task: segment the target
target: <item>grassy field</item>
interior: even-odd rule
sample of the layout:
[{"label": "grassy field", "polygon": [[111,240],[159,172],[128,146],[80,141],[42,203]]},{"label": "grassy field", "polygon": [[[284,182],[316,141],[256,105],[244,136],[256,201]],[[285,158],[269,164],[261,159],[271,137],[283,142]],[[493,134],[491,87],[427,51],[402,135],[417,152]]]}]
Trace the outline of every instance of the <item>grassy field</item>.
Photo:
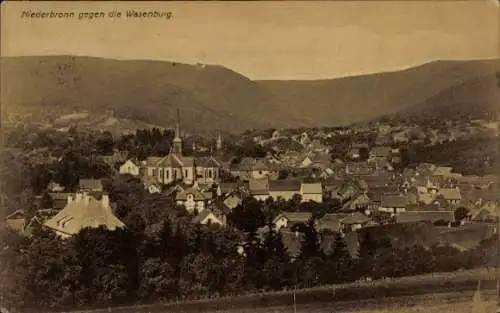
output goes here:
[{"label": "grassy field", "polygon": [[479,312],[472,302],[473,292],[461,292],[463,293],[431,294],[418,296],[374,299],[366,301],[361,301],[342,303],[328,302],[296,306],[295,311],[293,306],[288,306],[256,309],[239,309],[220,311],[205,311],[212,313],[249,313],[253,312],[262,313],[289,313],[293,312],[302,313],[329,313],[333,312],[340,313],[422,313],[479,313],[494,312],[495,303],[492,299],[492,293],[481,295],[485,301],[483,302],[486,312]]},{"label": "grassy field", "polygon": [[[434,306],[448,303],[450,312],[463,312],[450,309],[459,303],[463,303],[456,308],[465,310],[470,301],[480,279],[482,283],[482,291],[495,290],[495,269],[477,269],[448,273],[439,273],[396,279],[386,279],[369,282],[357,282],[349,284],[334,286],[324,286],[296,291],[297,312],[362,312],[379,309],[372,312],[422,312],[421,308],[425,308],[425,312],[442,311],[439,307],[434,310]],[[82,310],[77,312],[159,313],[170,312],[224,312],[228,313],[265,312],[292,312],[293,294],[290,290],[277,292],[261,293],[215,299],[208,299],[175,303],[171,303],[148,305],[142,305],[87,311]]]}]

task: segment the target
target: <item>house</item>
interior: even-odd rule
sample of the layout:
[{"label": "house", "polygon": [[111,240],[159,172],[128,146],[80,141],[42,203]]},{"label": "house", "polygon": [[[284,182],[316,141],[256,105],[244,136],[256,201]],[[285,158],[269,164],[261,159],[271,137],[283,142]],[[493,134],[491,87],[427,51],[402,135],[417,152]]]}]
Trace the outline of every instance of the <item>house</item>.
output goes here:
[{"label": "house", "polygon": [[302,197],[302,201],[306,202],[307,201],[313,201],[318,203],[322,203],[323,201],[323,191],[322,184],[320,183],[306,183],[302,182],[301,185],[300,189],[300,193]]},{"label": "house", "polygon": [[242,199],[239,196],[235,194],[232,194],[230,195],[224,199],[224,204],[231,210],[232,210],[243,203]]},{"label": "house", "polygon": [[298,167],[300,168],[304,168],[308,167],[313,164],[313,161],[310,157],[306,155],[299,159],[298,160]]},{"label": "house", "polygon": [[48,194],[52,200],[52,208],[55,209],[61,210],[62,209],[67,205],[69,196],[73,196],[75,194],[71,193],[51,192],[52,193],[48,193]]},{"label": "house", "polygon": [[345,181],[335,192],[336,193],[332,194],[332,198],[335,199],[339,200],[340,202],[344,202],[354,198],[355,197],[360,193],[362,192],[361,188],[357,182],[350,180],[349,181]]},{"label": "house", "polygon": [[103,189],[102,181],[99,179],[80,179],[79,182],[78,187],[79,191],[86,192],[103,192],[104,188]]},{"label": "house", "polygon": [[6,221],[6,226],[24,236],[31,236],[33,229],[38,226],[41,226],[42,223],[39,217],[35,216],[30,218],[21,210],[17,210],[7,216]]},{"label": "house", "polygon": [[458,179],[459,185],[462,186],[469,186],[482,189],[486,189],[488,188],[495,183],[497,179],[494,175],[488,176],[487,176],[466,175],[459,178]]},{"label": "house", "polygon": [[379,211],[391,213],[396,213],[403,212],[405,211],[409,201],[408,202],[408,197],[404,195],[383,195],[381,201],[379,209]]},{"label": "house", "polygon": [[440,195],[444,197],[444,198],[450,205],[455,206],[459,204],[461,202],[462,198],[461,194],[460,189],[456,188],[443,188],[439,189],[438,195]]},{"label": "house", "polygon": [[271,171],[271,169],[266,163],[265,159],[256,159],[258,160],[254,160],[253,164],[251,166],[251,178],[254,179],[261,179],[269,176]]},{"label": "house", "polygon": [[359,160],[361,156],[361,153],[360,148],[351,148],[348,153],[348,158],[352,159],[353,160]]},{"label": "house", "polygon": [[206,225],[211,225],[216,224],[224,227],[225,226],[227,225],[227,218],[225,214],[221,213],[219,213],[215,210],[209,209],[207,209],[199,213],[192,219],[192,223]]},{"label": "house", "polygon": [[140,166],[134,161],[130,159],[129,159],[119,167],[119,173],[122,174],[128,174],[134,176],[139,176],[140,172]]},{"label": "house", "polygon": [[315,227],[318,232],[328,231],[335,232],[342,232],[342,229],[341,220],[349,215],[349,213],[328,213],[316,221],[316,223]]},{"label": "house", "polygon": [[75,197],[69,196],[68,203],[65,208],[44,223],[44,226],[55,231],[61,238],[67,238],[76,234],[81,230],[89,227],[94,228],[102,226],[110,230],[115,230],[118,228],[124,228],[125,226],[114,214],[110,205],[108,194],[103,194],[98,198],[90,195],[86,192],[77,192]]},{"label": "house", "polygon": [[452,173],[452,167],[450,167],[438,166],[438,168],[437,166],[432,174],[434,176],[439,176],[447,178],[454,177],[454,173]]},{"label": "house", "polygon": [[378,159],[389,160],[389,159],[391,156],[391,147],[385,146],[378,146],[372,148],[369,155],[370,155],[370,159]]},{"label": "house", "polygon": [[283,228],[287,228],[289,229],[293,227],[295,225],[303,223],[307,223],[311,218],[312,217],[312,213],[308,212],[282,212],[273,220],[273,224],[274,224],[276,229],[279,230]]},{"label": "house", "polygon": [[417,202],[421,204],[426,204],[426,205],[435,203],[437,198],[437,195],[433,193],[418,193],[417,198]]},{"label": "house", "polygon": [[27,216],[23,210],[17,210],[7,216],[6,221],[6,225],[13,230],[14,230],[20,233],[24,232],[24,227],[25,229]]},{"label": "house", "polygon": [[278,130],[274,130],[271,135],[271,139],[274,140],[276,140],[280,138],[281,136],[279,131]]},{"label": "house", "polygon": [[52,181],[48,184],[47,188],[49,192],[62,192],[66,189],[64,187],[57,183],[53,181]]},{"label": "house", "polygon": [[409,139],[406,131],[399,131],[401,132],[394,133],[392,136],[392,138],[393,142],[398,143],[405,143],[409,142]]},{"label": "house", "polygon": [[238,163],[233,161],[230,165],[230,172],[234,177],[238,177],[242,180],[248,180],[253,178],[253,170],[254,164],[257,162],[252,158],[247,157],[240,159]]},{"label": "house", "polygon": [[387,187],[392,181],[393,174],[386,172],[378,172],[380,173],[370,175],[360,176],[356,178],[363,182],[367,189],[366,192],[372,189],[375,189]]},{"label": "house", "polygon": [[195,212],[200,213],[204,211],[209,201],[212,197],[211,193],[205,193],[201,190],[195,186],[184,189],[176,195],[176,200],[177,204],[185,207],[187,211],[191,213]]},{"label": "house", "polygon": [[269,180],[269,196],[275,200],[279,199],[288,200],[292,199],[296,195],[300,195],[301,187],[301,183],[296,180]]},{"label": "house", "polygon": [[363,214],[359,212],[355,212],[351,214],[350,214],[342,219],[340,221],[342,227],[342,231],[344,232],[348,232],[355,231],[367,225],[371,220],[370,218]]},{"label": "house", "polygon": [[220,169],[222,168],[222,164],[213,157],[209,156],[210,157],[198,157],[194,158],[195,165],[196,171],[196,181],[202,183],[208,184],[217,182],[220,177]]},{"label": "house", "polygon": [[346,212],[350,212],[362,209],[366,210],[370,210],[370,205],[372,204],[371,200],[368,196],[368,195],[364,193],[359,193],[361,194],[357,194],[347,201],[347,202],[343,203],[341,211]]},{"label": "house", "polygon": [[150,177],[146,177],[143,182],[145,189],[151,194],[159,193],[162,191],[162,187],[160,183],[154,178]]},{"label": "house", "polygon": [[353,175],[357,176],[362,175],[370,175],[374,173],[376,169],[376,165],[371,163],[365,162],[353,162],[349,163],[345,163],[345,174],[348,175]]},{"label": "house", "polygon": [[251,195],[258,200],[264,201],[265,200],[270,197],[269,186],[269,180],[267,179],[260,179],[258,180],[254,179],[249,181],[249,187]]}]

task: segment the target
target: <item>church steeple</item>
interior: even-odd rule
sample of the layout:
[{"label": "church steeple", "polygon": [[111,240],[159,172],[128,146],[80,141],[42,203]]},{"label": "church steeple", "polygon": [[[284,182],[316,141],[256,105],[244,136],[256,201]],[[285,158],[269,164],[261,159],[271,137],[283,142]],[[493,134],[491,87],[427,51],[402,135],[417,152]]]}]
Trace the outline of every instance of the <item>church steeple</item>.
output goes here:
[{"label": "church steeple", "polygon": [[180,133],[180,116],[179,109],[177,109],[177,117],[175,129],[175,137],[173,141],[173,153],[178,155],[182,155],[182,141]]},{"label": "church steeple", "polygon": [[216,142],[216,148],[219,152],[222,148],[222,140],[220,132],[219,131],[218,136]]}]

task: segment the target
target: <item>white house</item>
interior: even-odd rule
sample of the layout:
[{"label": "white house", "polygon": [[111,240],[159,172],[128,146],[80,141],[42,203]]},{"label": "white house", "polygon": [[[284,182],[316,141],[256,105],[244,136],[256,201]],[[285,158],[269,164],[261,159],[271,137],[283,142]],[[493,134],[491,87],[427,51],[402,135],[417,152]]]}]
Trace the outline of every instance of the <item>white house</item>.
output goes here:
[{"label": "white house", "polygon": [[408,206],[409,201],[407,196],[403,195],[384,195],[381,200],[381,205],[380,203],[379,211],[381,211],[391,213],[397,213],[406,211],[406,207]]},{"label": "white house", "polygon": [[218,213],[210,209],[207,209],[202,212],[198,214],[193,218],[192,222],[195,223],[204,225],[213,224],[217,224],[221,226],[225,226],[227,223],[227,219],[226,215],[222,213]]},{"label": "white house", "polygon": [[323,195],[322,184],[320,183],[306,183],[302,182],[301,184],[300,193],[302,197],[302,202],[313,201],[318,203],[322,203],[323,199]]},{"label": "white house", "polygon": [[139,174],[139,170],[140,170],[139,166],[129,159],[125,163],[120,166],[119,171],[120,174],[129,174],[134,176],[138,176]]},{"label": "white house", "polygon": [[58,213],[44,223],[44,226],[55,231],[61,238],[67,238],[76,234],[82,229],[89,227],[95,228],[103,226],[110,230],[114,230],[118,228],[124,228],[125,226],[114,214],[110,205],[108,195],[104,193],[100,199],[90,195],[86,192],[78,192],[75,197],[68,195],[68,204]]},{"label": "white house", "polygon": [[274,224],[276,229],[278,230],[282,228],[286,228],[291,226],[295,224],[303,223],[307,223],[310,219],[312,217],[312,213],[308,212],[282,212],[273,220],[273,224]]},{"label": "white house", "polygon": [[188,212],[192,213],[196,211],[196,212],[200,213],[204,211],[208,202],[210,198],[202,192],[196,188],[191,187],[182,191],[176,195],[177,204],[184,206]]}]

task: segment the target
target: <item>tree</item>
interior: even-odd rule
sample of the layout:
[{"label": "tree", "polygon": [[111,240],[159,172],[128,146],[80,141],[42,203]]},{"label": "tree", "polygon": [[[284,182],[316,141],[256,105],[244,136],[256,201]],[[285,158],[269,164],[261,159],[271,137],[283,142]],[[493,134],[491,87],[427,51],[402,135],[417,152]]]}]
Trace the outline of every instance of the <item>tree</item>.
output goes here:
[{"label": "tree", "polygon": [[279,172],[278,178],[279,180],[283,180],[287,178],[290,174],[290,171],[287,169],[281,169]]},{"label": "tree", "polygon": [[322,257],[323,253],[320,247],[319,239],[318,234],[315,227],[315,223],[313,219],[311,219],[305,224],[299,224],[297,227],[299,231],[303,234],[303,238],[301,241],[301,247],[300,254],[299,258],[304,259],[315,257]]},{"label": "tree", "polygon": [[108,131],[104,131],[101,135],[97,141],[96,144],[97,149],[97,153],[101,155],[112,155],[114,151],[114,147],[115,143],[113,137],[113,135]]},{"label": "tree", "polygon": [[290,279],[291,275],[290,258],[283,241],[281,233],[276,231],[274,226],[270,221],[268,224],[268,232],[266,235],[263,243],[264,263],[261,269],[267,289],[276,290],[283,288],[291,283]]},{"label": "tree", "polygon": [[360,242],[359,249],[357,267],[357,276],[361,278],[371,276],[374,268],[374,263],[377,250],[377,243],[370,232],[365,232]]},{"label": "tree", "polygon": [[344,239],[340,233],[335,234],[332,250],[327,256],[327,264],[325,267],[328,271],[327,283],[337,283],[347,281],[352,277],[352,259],[350,254],[347,248],[347,245]]},{"label": "tree", "polygon": [[470,213],[470,210],[464,207],[460,206],[454,211],[454,215],[455,221],[461,221],[469,217]]},{"label": "tree", "polygon": [[367,147],[363,147],[359,149],[360,161],[364,161],[368,160],[370,152],[368,148]]},{"label": "tree", "polygon": [[176,289],[177,287],[176,269],[167,262],[163,261],[159,258],[152,258],[147,260],[141,265],[140,272],[140,285],[138,294],[140,298],[147,302],[162,301],[168,300],[177,295]]},{"label": "tree", "polygon": [[262,210],[262,205],[259,201],[252,197],[247,198],[243,199],[242,204],[233,209],[228,218],[231,224],[235,226],[235,227],[248,233],[255,233],[259,227],[264,226],[266,221],[265,216]]}]

